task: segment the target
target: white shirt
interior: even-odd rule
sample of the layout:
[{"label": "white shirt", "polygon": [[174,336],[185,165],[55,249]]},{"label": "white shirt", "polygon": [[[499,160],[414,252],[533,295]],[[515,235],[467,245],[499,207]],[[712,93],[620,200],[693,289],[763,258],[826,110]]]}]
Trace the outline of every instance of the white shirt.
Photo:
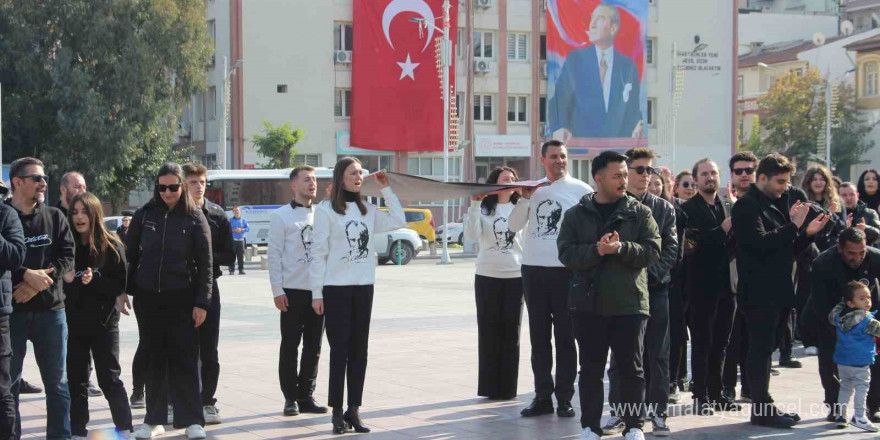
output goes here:
[{"label": "white shirt", "polygon": [[313,222],[315,210],[314,206],[307,208],[298,206],[295,210],[291,205],[287,204],[272,212],[270,219],[270,225],[268,245],[268,263],[270,283],[273,296],[277,297],[285,294],[284,289],[310,290],[308,269],[313,257],[311,249],[312,243]]},{"label": "white shirt", "polygon": [[567,175],[549,185],[538,188],[529,200],[522,199],[517,203],[510,216],[509,225],[511,231],[523,231],[523,265],[550,267],[564,267],[558,257],[557,238],[564,214],[570,208],[578,204],[583,196],[594,191],[588,184]]},{"label": "white shirt", "polygon": [[362,215],[355,202],[347,202],[345,214],[341,215],[334,211],[329,200],[320,203],[315,211],[313,228],[312,247],[313,258],[309,270],[309,281],[314,299],[323,299],[323,287],[329,285],[334,286],[371,285],[375,283],[375,268],[377,264],[377,256],[372,235],[405,227],[406,223],[404,211],[397,197],[388,186],[381,192],[389,211],[380,211],[374,205],[365,202],[367,213]]},{"label": "white shirt", "polygon": [[613,67],[614,53],[614,48],[613,45],[602,51],[598,46],[596,46],[597,65],[600,70],[601,68],[601,60],[604,53],[607,66],[607,69],[602,87],[605,106],[605,110],[607,113],[609,107],[611,87],[612,82],[611,81]]},{"label": "white shirt", "polygon": [[467,213],[466,222],[464,230],[468,241],[479,239],[479,251],[475,265],[477,275],[496,278],[521,278],[522,240],[522,233],[509,230],[509,218],[514,206],[512,203],[497,204],[493,213],[487,214],[482,212],[481,201],[472,201]]}]

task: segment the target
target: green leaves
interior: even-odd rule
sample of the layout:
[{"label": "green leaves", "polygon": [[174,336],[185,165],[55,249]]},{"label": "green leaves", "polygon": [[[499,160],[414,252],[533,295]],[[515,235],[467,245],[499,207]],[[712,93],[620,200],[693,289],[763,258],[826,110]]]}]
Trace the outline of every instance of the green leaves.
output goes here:
[{"label": "green leaves", "polygon": [[264,130],[264,135],[256,135],[251,139],[258,153],[270,160],[266,164],[262,164],[261,167],[274,169],[283,168],[290,168],[293,156],[296,154],[295,147],[305,135],[304,129],[292,129],[289,122],[287,122],[275,128],[269,121],[263,120]]}]

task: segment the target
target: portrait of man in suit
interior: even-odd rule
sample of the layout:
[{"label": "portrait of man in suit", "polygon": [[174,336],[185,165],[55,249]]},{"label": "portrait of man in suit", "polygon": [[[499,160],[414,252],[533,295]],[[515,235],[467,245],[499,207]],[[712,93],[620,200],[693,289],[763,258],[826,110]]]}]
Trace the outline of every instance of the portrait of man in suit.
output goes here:
[{"label": "portrait of man in suit", "polygon": [[616,50],[613,43],[620,30],[621,20],[617,7],[607,4],[600,4],[593,10],[588,34],[591,46],[573,50],[567,56],[555,85],[555,92],[549,101],[550,123],[550,132],[566,140],[572,137],[581,138],[641,138],[643,127],[640,105],[640,86],[638,69],[632,59]]}]

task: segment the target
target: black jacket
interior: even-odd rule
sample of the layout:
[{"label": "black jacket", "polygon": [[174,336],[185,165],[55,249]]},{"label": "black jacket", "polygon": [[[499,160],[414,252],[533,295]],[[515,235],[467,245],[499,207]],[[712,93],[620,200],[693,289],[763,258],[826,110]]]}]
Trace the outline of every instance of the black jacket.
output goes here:
[{"label": "black jacket", "polygon": [[737,238],[736,251],[739,303],[746,305],[766,305],[782,307],[793,307],[795,293],[792,279],[795,255],[807,248],[812,241],[790,220],[788,194],[784,194],[779,200],[771,200],[753,184],[747,193],[736,202],[732,210],[733,229]]},{"label": "black jacket", "polygon": [[21,223],[15,210],[7,205],[0,203],[0,318],[12,314],[12,271],[16,270],[23,264],[27,250],[23,231]]},{"label": "black jacket", "polygon": [[[659,259],[648,267],[648,280],[649,286],[656,286],[669,283],[671,279],[671,271],[677,262],[679,249],[676,225],[676,213],[672,204],[665,200],[646,191],[640,202],[651,209],[652,216],[657,224],[662,241]],[[638,199],[639,198],[631,194],[630,195]]]},{"label": "black jacket", "polygon": [[[116,309],[116,298],[126,291],[127,269],[124,248],[121,244],[113,244],[119,256],[108,249],[99,268],[96,259],[90,254],[90,249],[88,245],[79,244],[76,246],[75,275],[73,282],[64,284],[66,311],[70,332],[87,331],[96,324],[105,325],[113,318],[118,318],[118,313]],[[91,282],[86,285],[82,285],[82,277],[87,268],[92,268],[93,277]]]},{"label": "black jacket", "polygon": [[129,230],[125,237],[126,255],[129,265],[129,280],[135,288],[129,289],[130,293],[137,294],[169,291],[192,290],[194,305],[207,310],[210,306],[210,300],[213,281],[212,276],[213,263],[212,258],[210,225],[201,210],[197,210],[192,213],[185,212],[181,202],[170,212],[164,203],[152,201],[137,210],[131,221]]},{"label": "black jacket", "polygon": [[124,225],[120,225],[116,230],[115,232],[119,239],[124,241],[126,233],[127,233],[127,229]]},{"label": "black jacket", "polygon": [[856,225],[862,222],[864,222],[866,226],[864,231],[867,237],[867,241],[868,245],[873,245],[880,241],[880,217],[877,212],[869,208],[867,204],[859,200],[855,209],[847,212],[847,214],[853,214],[852,225]]},{"label": "black jacket", "polygon": [[842,299],[842,289],[848,281],[859,280],[871,287],[873,307],[875,310],[880,302],[878,298],[878,281],[880,281],[880,251],[869,246],[864,260],[859,268],[854,270],[847,266],[836,247],[824,251],[813,261],[811,275],[811,291],[802,322],[815,324],[817,328],[832,332],[834,331],[827,319],[828,314]]},{"label": "black jacket", "polygon": [[678,295],[685,299],[684,288],[684,272],[683,256],[684,244],[686,240],[686,236],[687,216],[681,207],[685,201],[676,197],[673,204],[675,212],[675,224],[678,243],[678,250],[676,256],[676,260],[671,272],[670,295]]},{"label": "black jacket", "polygon": [[[725,217],[722,201],[717,195],[713,206],[709,205],[699,193],[681,205],[687,217],[686,235],[684,263],[685,276],[685,294],[689,299],[708,297],[714,297],[720,294],[729,294],[731,290],[730,269],[730,259],[732,255],[730,251],[729,237],[724,231],[721,225]],[[712,214],[715,209],[719,215]]]},{"label": "black jacket", "polygon": [[35,270],[53,268],[53,272],[48,275],[55,281],[52,286],[39,293],[28,302],[22,304],[16,303],[12,305],[15,312],[37,312],[49,310],[59,310],[64,308],[63,274],[73,268],[75,247],[68,221],[60,210],[38,203],[33,213],[29,215],[24,215],[13,206],[10,199],[7,204],[17,212],[23,228],[27,250],[24,263],[12,273],[12,285],[16,286],[22,282],[24,274],[27,269]]},{"label": "black jacket", "polygon": [[[661,240],[657,225],[651,215],[650,209],[633,197],[625,196],[619,200],[615,209],[604,222],[594,202],[595,193],[583,196],[580,203],[566,211],[557,239],[560,261],[575,273],[571,282],[569,305],[573,310],[601,315],[649,315],[647,268],[659,260]],[[597,244],[603,235],[617,230],[622,246],[618,254],[599,256]]]},{"label": "black jacket", "polygon": [[215,280],[220,277],[223,273],[222,267],[228,266],[234,263],[235,259],[235,255],[232,246],[232,234],[229,220],[225,212],[220,206],[205,199],[205,203],[201,209],[206,218],[210,227],[211,233],[211,245],[212,251],[213,269],[212,273]]},{"label": "black jacket", "polygon": [[61,211],[65,218],[69,218],[69,210],[65,207],[63,205],[60,199],[53,205],[53,206]]}]

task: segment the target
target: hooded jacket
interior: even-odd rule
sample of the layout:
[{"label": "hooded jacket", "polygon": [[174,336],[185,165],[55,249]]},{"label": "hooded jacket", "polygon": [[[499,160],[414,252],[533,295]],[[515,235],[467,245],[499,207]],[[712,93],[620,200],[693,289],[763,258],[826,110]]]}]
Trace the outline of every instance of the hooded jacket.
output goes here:
[{"label": "hooded jacket", "polygon": [[[67,318],[72,332],[82,329],[88,329],[93,324],[105,325],[114,317],[118,318],[118,312],[116,308],[116,298],[126,291],[127,281],[127,267],[124,248],[121,243],[110,243],[115,248],[116,253],[109,249],[105,253],[103,260],[100,264],[90,253],[89,245],[80,244],[76,245],[75,276],[73,282],[64,284],[66,296],[65,301]],[[92,279],[90,283],[84,285],[81,280],[87,268],[92,268]]]},{"label": "hooded jacket", "polygon": [[837,330],[837,341],[833,358],[836,364],[855,367],[864,367],[873,364],[876,351],[875,337],[880,337],[880,322],[875,319],[876,311],[871,312],[861,309],[851,309],[842,302],[837,304],[827,318]]},{"label": "hooded jacket", "polygon": [[[604,221],[596,205],[594,192],[583,197],[580,202],[565,213],[557,240],[560,261],[575,273],[571,282],[569,305],[574,311],[602,315],[649,315],[648,286],[647,268],[660,259],[661,239],[657,224],[651,214],[651,210],[633,197],[625,196],[618,200],[615,210]],[[597,243],[604,235],[617,230],[622,245],[618,254],[599,256]]]}]

